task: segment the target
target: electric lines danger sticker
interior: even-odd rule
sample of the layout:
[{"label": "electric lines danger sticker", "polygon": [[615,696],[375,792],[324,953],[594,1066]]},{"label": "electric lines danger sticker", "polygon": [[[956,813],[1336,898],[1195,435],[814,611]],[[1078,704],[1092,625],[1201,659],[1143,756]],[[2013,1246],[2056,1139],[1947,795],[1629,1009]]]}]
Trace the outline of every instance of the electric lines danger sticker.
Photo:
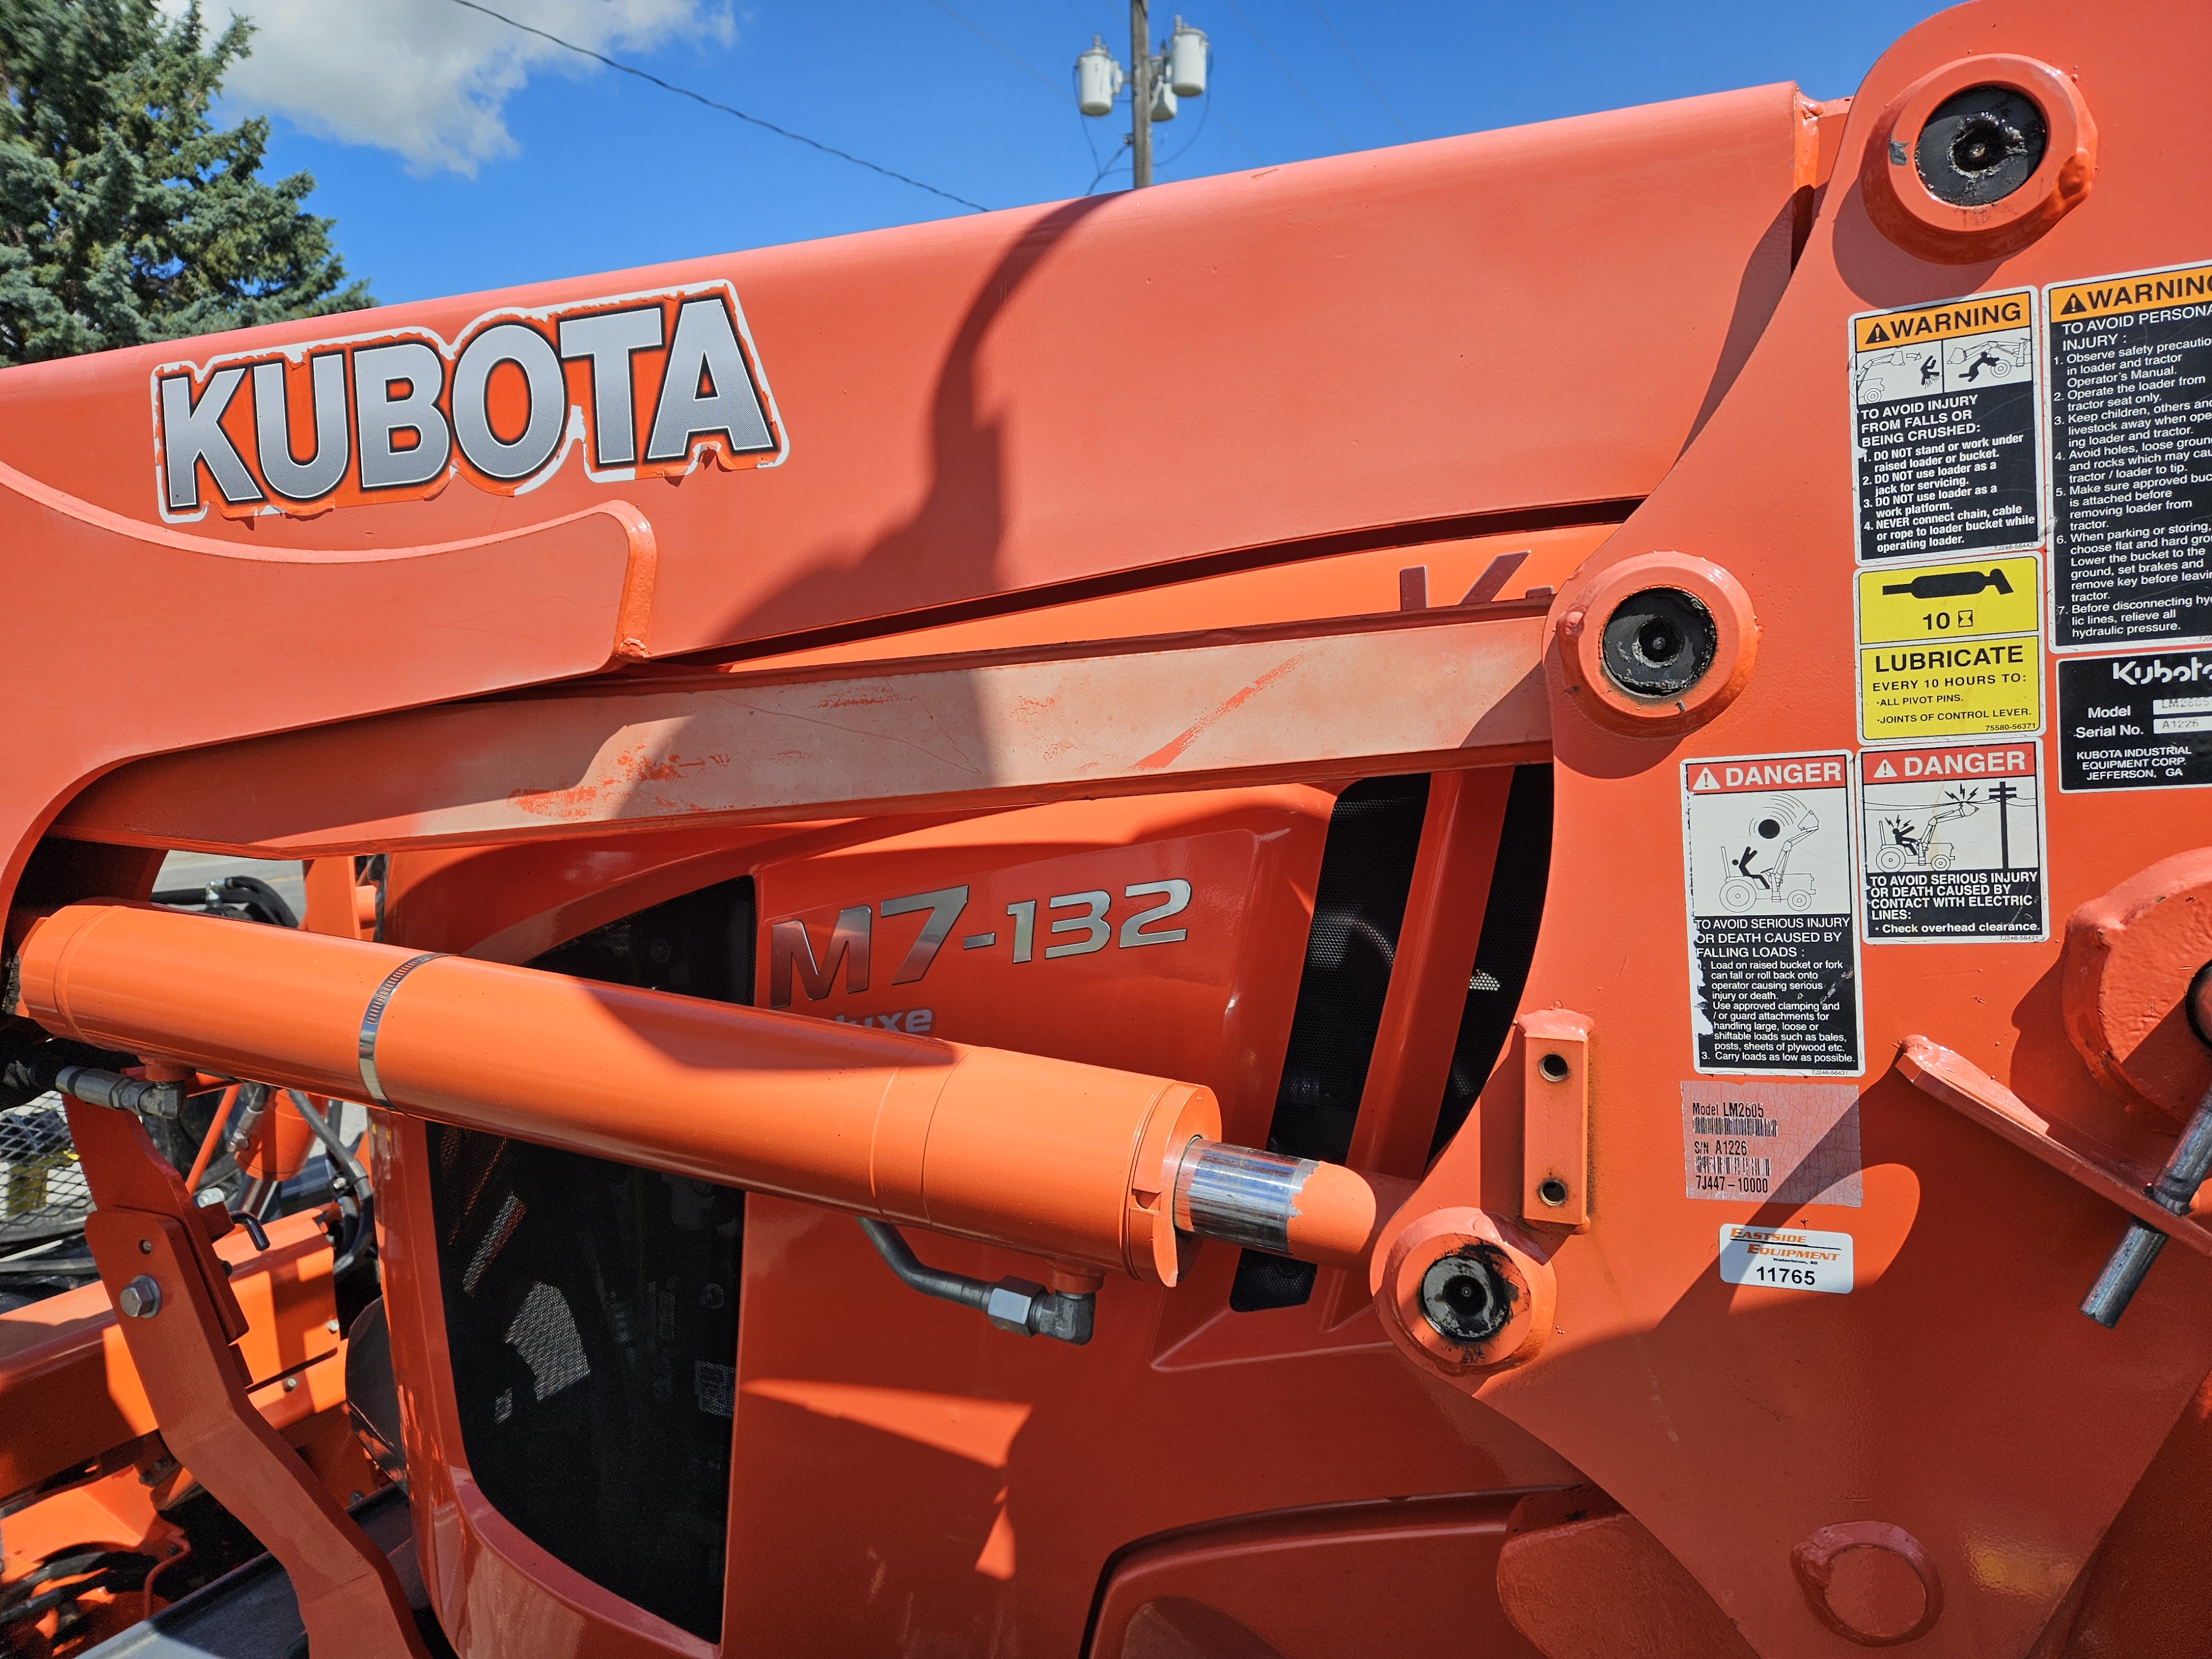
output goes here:
[{"label": "electric lines danger sticker", "polygon": [[1860,756],[1864,936],[1871,943],[2041,940],[2048,933],[2039,744],[2021,743],[1868,751]]},{"label": "electric lines danger sticker", "polygon": [[1848,755],[1815,754],[1692,760],[1683,764],[1684,847],[1695,1070],[1703,1075],[1858,1075],[1863,1071]]},{"label": "electric lines danger sticker", "polygon": [[1856,555],[1861,562],[2033,548],[2041,541],[2042,487],[2038,436],[2033,291],[2024,289],[1900,311],[1861,313],[1850,320]]}]

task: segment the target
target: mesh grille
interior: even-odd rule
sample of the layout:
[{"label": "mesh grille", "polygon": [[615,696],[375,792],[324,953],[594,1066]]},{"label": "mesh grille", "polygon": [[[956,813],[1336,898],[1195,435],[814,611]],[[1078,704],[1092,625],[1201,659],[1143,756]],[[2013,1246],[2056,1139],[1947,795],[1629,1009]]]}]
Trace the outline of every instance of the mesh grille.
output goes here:
[{"label": "mesh grille", "polygon": [[81,1229],[92,1205],[69,1133],[60,1096],[50,1093],[0,1113],[0,1245],[33,1243],[74,1234]]},{"label": "mesh grille", "polygon": [[[428,1131],[433,1212],[454,1391],[470,1471],[490,1503],[538,1545],[603,1588],[711,1643],[720,1636],[744,1195],[732,1189],[472,1131],[434,1125]],[[754,900],[750,880],[726,883],[635,915],[558,948],[531,965],[583,977],[739,1002],[750,1001]]]},{"label": "mesh grille", "polygon": [[[1429,777],[1415,775],[1364,780],[1343,791],[1333,810],[1316,885],[1313,919],[1268,1142],[1271,1152],[1340,1164],[1346,1156],[1379,1026],[1426,810]],[[1310,1298],[1316,1272],[1313,1266],[1249,1249],[1241,1255],[1229,1304],[1237,1312],[1301,1304]]]}]

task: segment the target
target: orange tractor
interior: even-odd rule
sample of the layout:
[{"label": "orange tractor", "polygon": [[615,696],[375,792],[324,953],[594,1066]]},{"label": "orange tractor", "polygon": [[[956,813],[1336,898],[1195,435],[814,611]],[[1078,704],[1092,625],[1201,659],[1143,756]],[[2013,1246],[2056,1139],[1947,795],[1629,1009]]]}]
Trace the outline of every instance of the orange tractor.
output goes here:
[{"label": "orange tractor", "polygon": [[[2212,72],[2212,10],[1980,0],[1914,28],[1838,103],[1778,86],[1072,203],[15,369],[0,377],[0,585],[10,630],[1,1086],[0,1644],[19,1655],[741,1656],[1842,1656],[1875,1646],[1980,1659],[2205,1652],[2212,1236],[2197,1198],[2212,1161],[2212,214],[2186,125]],[[305,863],[305,915],[250,881],[179,893],[156,873],[176,851]]]}]

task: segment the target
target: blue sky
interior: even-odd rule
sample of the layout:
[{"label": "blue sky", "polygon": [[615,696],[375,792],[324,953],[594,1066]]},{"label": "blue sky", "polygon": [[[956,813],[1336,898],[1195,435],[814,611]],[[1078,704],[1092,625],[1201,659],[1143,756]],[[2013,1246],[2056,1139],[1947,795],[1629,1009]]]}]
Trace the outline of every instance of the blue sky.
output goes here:
[{"label": "blue sky", "polygon": [[[808,149],[633,79],[579,62],[539,61],[516,67],[483,98],[512,142],[465,172],[306,131],[292,115],[276,113],[270,167],[315,174],[314,210],[334,217],[347,263],[388,303],[897,224],[962,212],[951,203]],[[1155,133],[1164,176],[1180,179],[1790,79],[1818,98],[1846,94],[1893,38],[1938,7],[1908,0],[1805,7],[1728,0],[1692,5],[1433,3],[1387,0],[1181,0],[1212,42],[1212,91]],[[518,19],[604,40],[611,56],[994,208],[1081,195],[1118,150],[1127,116],[1085,121],[1073,104],[1071,64],[1097,32],[1127,64],[1127,10],[1109,0],[657,0],[659,21],[625,36],[594,21],[626,0],[487,0]],[[477,40],[507,32],[441,0],[357,0],[366,14],[389,4],[419,36]],[[263,0],[265,70],[286,53],[288,0]],[[226,116],[258,107],[245,75]],[[1126,160],[1096,188],[1127,188]],[[1172,25],[1165,9],[1154,15],[1155,37]]]}]

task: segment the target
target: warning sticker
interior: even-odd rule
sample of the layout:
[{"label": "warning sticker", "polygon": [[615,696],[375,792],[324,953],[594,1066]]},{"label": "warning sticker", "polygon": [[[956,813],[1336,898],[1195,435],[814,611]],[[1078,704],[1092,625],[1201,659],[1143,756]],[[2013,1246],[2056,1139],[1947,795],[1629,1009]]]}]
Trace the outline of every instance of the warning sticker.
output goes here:
[{"label": "warning sticker", "polygon": [[2042,939],[2047,936],[2039,744],[2024,743],[1870,751],[1862,754],[1859,803],[1863,849],[1864,936],[1869,943]]},{"label": "warning sticker", "polygon": [[1847,755],[1821,754],[1698,760],[1683,763],[1684,831],[1695,1070],[1705,1074],[1857,1075],[1863,1070]]},{"label": "warning sticker", "polygon": [[1719,1270],[1724,1282],[1847,1294],[1855,1287],[1851,1234],[1790,1228],[1773,1229],[1725,1224],[1719,1231]]},{"label": "warning sticker", "polygon": [[1856,575],[1860,735],[1866,741],[1909,740],[2040,732],[2043,723],[2039,590],[2033,554],[1972,562],[1868,570]]},{"label": "warning sticker", "polygon": [[2059,659],[2058,702],[2061,792],[2212,786],[2212,651],[2185,652]]},{"label": "warning sticker", "polygon": [[2050,329],[2054,648],[2116,647],[2212,638],[2212,264],[2051,286],[2046,290]]},{"label": "warning sticker", "polygon": [[1850,373],[1854,415],[1853,460],[1857,556],[1863,562],[2034,547],[2042,538],[2033,340],[2034,292],[2022,289],[1905,311],[1862,313],[1850,320]]},{"label": "warning sticker", "polygon": [[1686,1195],[1694,1199],[1860,1206],[1863,1193],[1857,1086],[1837,1083],[1717,1084],[1685,1081],[1680,1090]]}]

